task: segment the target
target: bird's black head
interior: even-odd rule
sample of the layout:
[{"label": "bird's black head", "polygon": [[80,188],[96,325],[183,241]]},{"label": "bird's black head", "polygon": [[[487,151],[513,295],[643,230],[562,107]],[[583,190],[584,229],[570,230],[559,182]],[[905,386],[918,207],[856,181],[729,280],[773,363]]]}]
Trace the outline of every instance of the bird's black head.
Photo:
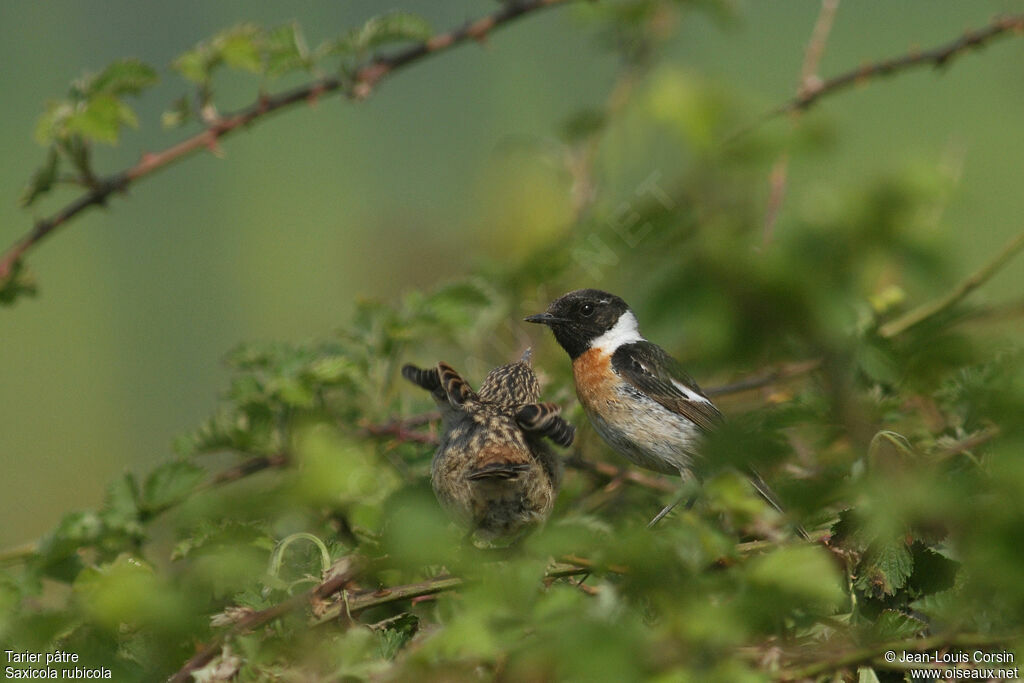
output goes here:
[{"label": "bird's black head", "polygon": [[584,289],[568,293],[552,302],[546,312],[525,318],[526,321],[547,325],[551,329],[560,345],[575,359],[582,354],[595,343],[605,338],[613,347],[625,341],[635,341],[640,339],[637,329],[636,320],[625,301],[614,295],[597,289]]}]

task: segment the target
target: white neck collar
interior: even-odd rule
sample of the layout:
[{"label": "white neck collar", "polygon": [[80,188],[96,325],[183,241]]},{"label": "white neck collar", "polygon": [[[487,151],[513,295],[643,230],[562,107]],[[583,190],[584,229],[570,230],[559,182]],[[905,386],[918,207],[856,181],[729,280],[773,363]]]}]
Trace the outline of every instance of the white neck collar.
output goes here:
[{"label": "white neck collar", "polygon": [[632,311],[626,310],[612,328],[591,342],[590,348],[598,348],[610,353],[614,352],[621,345],[645,340],[638,332],[638,322]]}]

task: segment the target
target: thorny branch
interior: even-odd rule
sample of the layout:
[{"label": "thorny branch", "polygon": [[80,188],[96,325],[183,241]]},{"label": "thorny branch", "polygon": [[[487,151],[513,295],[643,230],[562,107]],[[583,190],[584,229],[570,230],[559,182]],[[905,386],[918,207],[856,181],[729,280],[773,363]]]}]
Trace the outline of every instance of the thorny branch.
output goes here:
[{"label": "thorny branch", "polygon": [[[219,634],[169,679],[169,683],[183,683],[189,680],[193,672],[198,671],[216,658],[230,638],[267,624],[280,617],[311,605],[315,613],[310,624],[314,626],[338,619],[351,620],[359,613],[376,606],[435,594],[455,589],[465,584],[465,578],[443,576],[416,583],[385,588],[348,591],[348,587],[366,567],[366,562],[356,556],[341,559],[342,566],[323,582],[309,590],[263,610],[252,612],[242,612],[230,628]],[[551,579],[591,573],[592,567],[560,562],[552,565],[545,571],[544,578]],[[341,597],[328,606],[318,608],[317,604],[341,593]]]},{"label": "thorny branch", "polygon": [[346,565],[323,582],[306,592],[295,595],[282,602],[260,611],[242,613],[229,629],[217,635],[212,642],[187,661],[181,669],[168,679],[170,683],[184,683],[192,679],[192,673],[202,668],[218,655],[229,638],[264,625],[317,599],[326,599],[352,581],[364,570],[366,564],[357,558],[345,558]]},{"label": "thorny branch", "polygon": [[[821,0],[821,5],[806,50],[800,73],[797,94],[801,94],[819,85],[821,81],[817,73],[839,5],[839,0]],[[774,163],[770,175],[770,189],[765,220],[763,228],[763,242],[766,246],[772,240],[774,228],[786,193],[789,159],[788,151],[784,151]]]},{"label": "thorny branch", "polygon": [[496,28],[539,10],[577,0],[520,0],[507,3],[493,13],[467,23],[461,27],[438,35],[391,55],[376,55],[355,71],[351,77],[335,77],[322,78],[274,96],[261,96],[258,101],[235,113],[219,117],[199,133],[159,152],[147,153],[132,167],[96,180],[92,189],[79,197],[51,216],[40,220],[0,258],[0,285],[12,276],[15,267],[27,252],[61,226],[91,207],[104,206],[112,195],[126,190],[138,181],[165,167],[205,149],[215,150],[222,139],[275,112],[337,92],[354,99],[363,99],[369,96],[380,81],[391,73],[470,40],[483,40]]},{"label": "thorny branch", "polygon": [[895,337],[915,326],[941,313],[950,309],[987,281],[1012,259],[1024,246],[1024,232],[1020,232],[1013,238],[988,262],[964,280],[955,288],[939,299],[922,305],[883,325],[879,329],[880,336],[887,339]]},{"label": "thorny branch", "polygon": [[821,99],[856,84],[864,83],[873,78],[894,75],[921,65],[929,65],[939,68],[947,66],[955,59],[970,50],[979,48],[1006,34],[1024,32],[1024,14],[995,17],[985,28],[965,32],[961,37],[948,43],[923,51],[916,49],[894,58],[868,63],[823,81],[809,83],[792,99],[766,113],[759,119],[729,137],[731,142],[763,124],[780,116],[809,109]]}]

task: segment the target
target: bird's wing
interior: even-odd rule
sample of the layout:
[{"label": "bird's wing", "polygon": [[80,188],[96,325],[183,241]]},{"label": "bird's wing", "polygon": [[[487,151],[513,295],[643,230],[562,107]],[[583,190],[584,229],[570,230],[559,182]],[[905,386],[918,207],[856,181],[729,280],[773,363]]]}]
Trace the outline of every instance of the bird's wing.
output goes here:
[{"label": "bird's wing", "polygon": [[569,447],[574,439],[575,427],[560,417],[560,407],[553,403],[532,403],[520,407],[514,416],[517,423],[524,431],[548,437],[555,443],[563,447]]},{"label": "bird's wing", "polygon": [[463,406],[467,401],[478,400],[478,396],[464,379],[450,366],[443,362],[439,362],[437,366],[437,372],[440,384],[445,392],[450,403],[454,406]]},{"label": "bird's wing", "polygon": [[405,364],[402,369],[402,374],[406,379],[420,387],[430,392],[436,401],[441,402],[447,402],[447,396],[441,384],[439,376],[436,368],[423,369],[411,364]]},{"label": "bird's wing", "polygon": [[711,431],[722,419],[720,412],[704,394],[699,387],[663,349],[651,342],[640,341],[621,345],[612,356],[612,368],[627,382],[669,410],[689,419],[704,431]]}]

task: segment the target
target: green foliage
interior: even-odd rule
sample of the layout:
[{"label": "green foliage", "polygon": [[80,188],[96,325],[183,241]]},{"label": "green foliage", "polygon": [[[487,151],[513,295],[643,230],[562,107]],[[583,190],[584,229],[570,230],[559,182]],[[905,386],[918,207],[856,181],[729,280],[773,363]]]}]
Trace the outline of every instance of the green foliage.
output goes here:
[{"label": "green foliage", "polygon": [[363,55],[386,44],[410,41],[425,41],[433,35],[433,31],[428,22],[416,15],[405,12],[393,12],[371,18],[362,26],[349,32],[337,41],[326,43],[319,51],[326,54]]},{"label": "green foliage", "polygon": [[49,102],[36,124],[35,138],[42,145],[48,147],[47,161],[34,172],[21,196],[21,205],[27,207],[51,191],[60,179],[59,172],[63,161],[69,162],[76,174],[72,181],[90,188],[97,183],[90,159],[92,142],[116,144],[124,127],[139,128],[137,113],[123,100],[125,96],[137,96],[158,81],[157,72],[150,66],[136,59],[121,59],[112,63],[99,73],[87,75],[73,82],[67,98]]},{"label": "green foliage", "polygon": [[157,72],[151,67],[135,59],[125,59],[113,62],[98,74],[86,76],[72,83],[68,99],[51,102],[37,124],[35,135],[40,144],[60,143],[75,137],[109,143],[117,143],[122,126],[139,127],[136,113],[121,99],[126,95],[137,95],[157,82]]},{"label": "green foliage", "polygon": [[14,304],[21,296],[35,296],[37,289],[34,279],[28,272],[22,261],[18,260],[13,265],[11,271],[6,278],[0,278],[0,305],[8,306]]},{"label": "green foliage", "polygon": [[[585,10],[623,57],[629,101],[571,117],[562,140],[540,151],[546,161],[590,155],[586,176],[597,188],[555,234],[539,234],[527,255],[479,265],[479,273],[392,302],[360,301],[348,326],[322,341],[241,345],[226,357],[231,381],[215,414],[175,444],[180,457],[139,476],[127,473],[113,480],[100,510],[72,513],[0,577],[0,639],[18,649],[70,649],[115,669],[120,680],[164,680],[195,654],[196,643],[220,645],[203,675],[244,680],[695,680],[901,680],[905,675],[882,655],[922,645],[921,638],[991,642],[991,649],[1021,645],[1024,494],[1022,357],[1016,339],[972,324],[964,301],[897,335],[885,335],[882,326],[951,286],[949,254],[932,234],[944,180],[917,168],[890,170],[860,187],[789,188],[792,209],[766,232],[762,182],[780,155],[827,154],[827,124],[811,122],[782,138],[759,132],[725,150],[715,141],[751,112],[707,77],[658,62],[675,3],[637,2]],[[779,373],[751,391],[715,395],[729,419],[706,443],[701,482],[685,485],[696,500],[651,531],[644,523],[672,494],[637,479],[602,475],[578,462],[618,464],[573,406],[567,360],[548,338],[535,345],[535,364],[545,374],[545,396],[558,401],[581,430],[555,511],[547,525],[511,549],[482,550],[465,543],[438,506],[426,484],[436,428],[426,397],[397,381],[402,363],[450,361],[475,379],[523,351],[517,320],[560,293],[590,283],[619,292],[634,305],[647,336],[664,344],[700,377],[721,380],[800,362],[801,373]],[[234,26],[180,56],[174,67],[200,86],[203,107],[211,102],[214,75],[220,67],[268,78],[317,67],[326,54],[342,55],[342,70],[381,45],[425,38],[431,29],[412,16],[377,17],[326,48],[309,51],[298,27]],[[119,99],[149,85],[146,68],[120,63],[72,89],[83,116],[52,110],[44,127],[55,150],[26,197],[30,202],[53,186],[62,160],[89,176],[89,143],[131,121]],[[776,485],[792,519],[768,507],[739,473],[752,464]],[[330,596],[307,591],[340,575],[350,579]],[[195,114],[183,98],[167,121],[182,124]],[[805,544],[792,531],[799,520],[818,540]]]}]

